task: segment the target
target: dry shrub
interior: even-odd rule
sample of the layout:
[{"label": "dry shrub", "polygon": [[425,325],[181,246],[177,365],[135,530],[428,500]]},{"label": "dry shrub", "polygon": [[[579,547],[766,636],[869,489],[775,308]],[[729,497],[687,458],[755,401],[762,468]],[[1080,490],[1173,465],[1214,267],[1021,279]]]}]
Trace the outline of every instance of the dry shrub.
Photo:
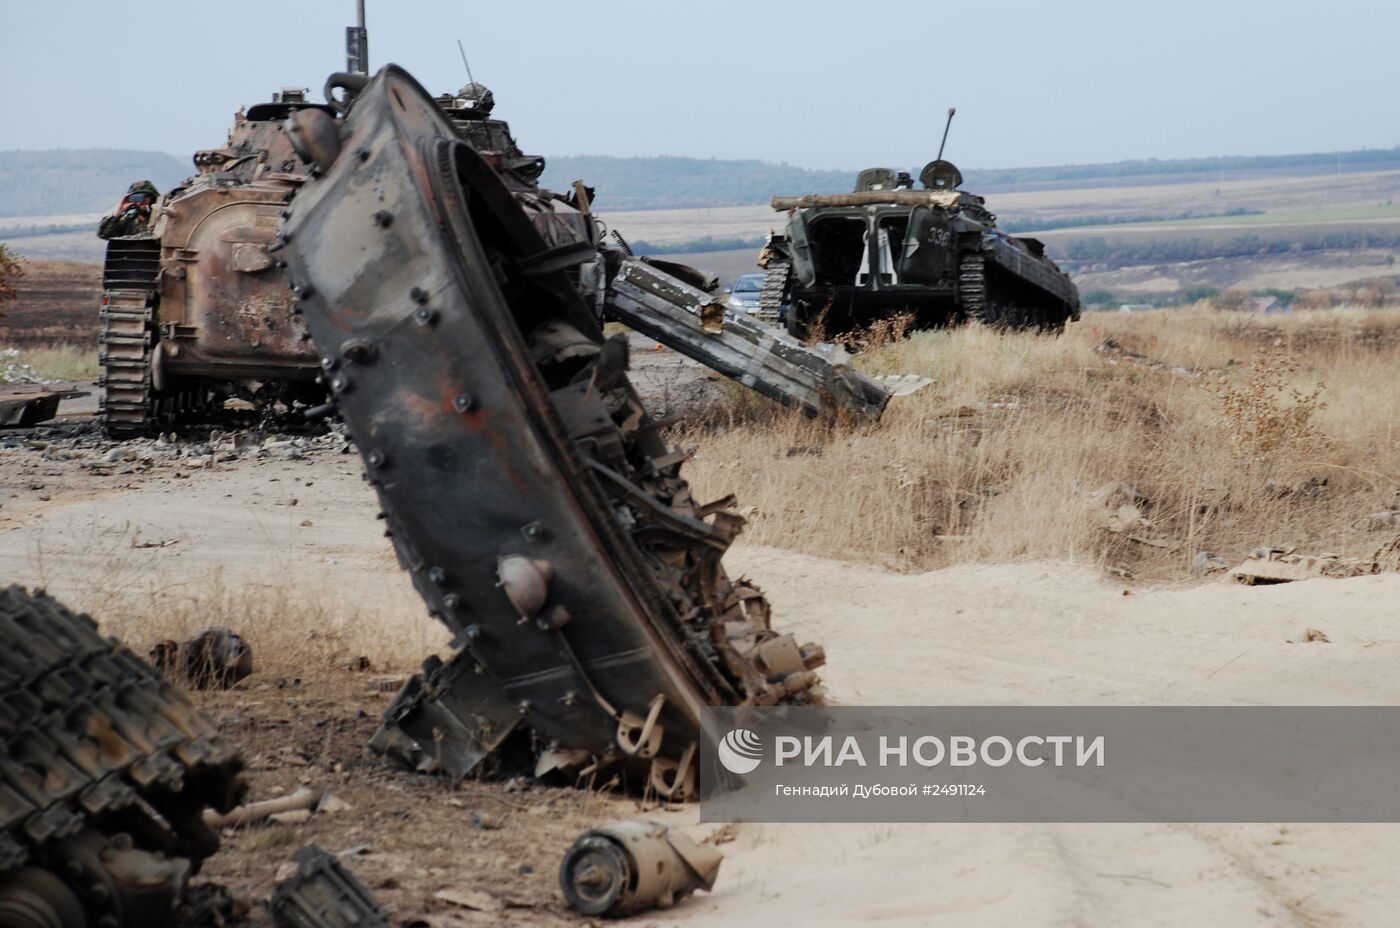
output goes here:
[{"label": "dry shrub", "polygon": [[874,351],[904,340],[917,318],[912,313],[904,312],[876,320],[854,334],[855,347],[862,352]]},{"label": "dry shrub", "polygon": [[1330,309],[1345,306],[1356,306],[1366,308],[1379,308],[1393,305],[1400,301],[1400,287],[1393,278],[1382,277],[1347,286],[1299,291],[1294,297],[1293,307],[1302,310]]},{"label": "dry shrub", "polygon": [[[752,509],[746,541],[907,568],[1052,557],[1126,566],[1141,575],[1182,576],[1195,552],[1206,547],[1231,557],[1260,543],[1291,543],[1344,551],[1375,546],[1355,525],[1357,518],[1388,503],[1400,480],[1400,391],[1382,389],[1400,374],[1400,318],[1348,310],[1271,319],[1267,325],[1284,337],[1278,352],[1297,342],[1312,347],[1268,369],[1238,363],[1257,354],[1263,322],[1201,311],[1090,315],[1059,338],[974,327],[920,333],[861,355],[859,365],[873,374],[920,373],[936,382],[913,396],[894,399],[879,426],[826,425],[769,406],[742,419],[707,421],[680,436],[698,451],[688,473],[701,496],[733,491]],[[1220,403],[1229,390],[1251,397],[1250,377],[1269,386],[1286,422],[1306,424],[1309,441],[1272,440],[1267,461],[1237,455]],[[1141,507],[1152,525],[1139,533],[1105,533],[1086,498],[1099,486],[1129,483],[1147,498]],[[1310,329],[1342,325],[1389,335],[1363,341],[1311,338]],[[1147,361],[1101,355],[1093,349],[1109,336]],[[1329,384],[1327,405],[1310,393],[1321,380]],[[1296,389],[1307,414],[1286,411]]]},{"label": "dry shrub", "polygon": [[1210,305],[1217,310],[1226,311],[1244,311],[1252,309],[1252,299],[1248,291],[1233,289],[1228,289],[1209,299]]},{"label": "dry shrub", "polygon": [[1327,406],[1322,397],[1326,385],[1319,382],[1306,391],[1288,385],[1287,381],[1296,375],[1302,363],[1297,357],[1286,352],[1280,340],[1260,350],[1243,382],[1235,382],[1223,373],[1216,386],[1216,399],[1219,405],[1224,436],[1237,460],[1256,463],[1267,468],[1285,466],[1290,462],[1310,459],[1325,448],[1327,442],[1317,423],[1318,414]]},{"label": "dry shrub", "polygon": [[18,257],[8,250],[4,244],[0,244],[0,304],[15,299],[18,294],[15,283],[24,275],[24,269]]}]

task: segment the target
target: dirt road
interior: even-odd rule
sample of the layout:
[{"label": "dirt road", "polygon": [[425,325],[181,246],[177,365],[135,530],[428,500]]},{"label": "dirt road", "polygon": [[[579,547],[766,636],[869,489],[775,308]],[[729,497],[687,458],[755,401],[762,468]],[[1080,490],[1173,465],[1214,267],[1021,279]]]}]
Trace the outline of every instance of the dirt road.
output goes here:
[{"label": "dirt road", "polygon": [[[825,644],[830,659],[824,675],[834,701],[850,704],[1395,704],[1400,696],[1400,574],[1245,589],[1216,581],[1188,588],[1126,590],[1081,567],[1057,563],[967,567],[914,576],[740,544],[729,563],[767,589],[783,627]],[[1400,826],[1168,825],[748,826],[737,829],[714,893],[643,919],[644,924],[803,926],[864,923],[952,926],[1391,926],[1400,903]],[[0,577],[36,584],[95,612],[139,647],[200,618],[187,602],[217,589],[228,603],[271,601],[275,615],[247,614],[254,649],[302,621],[336,642],[326,667],[349,654],[371,654],[402,672],[444,640],[392,559],[356,458],[328,440],[192,454],[168,447],[110,461],[107,446],[75,447],[48,438],[0,450]],[[429,891],[447,882],[495,880],[515,907],[502,913],[456,913],[460,924],[562,923],[570,918],[559,906],[551,867],[572,828],[600,816],[635,814],[628,800],[589,801],[573,791],[534,790],[525,798],[476,791],[455,797],[419,778],[383,771],[357,747],[384,701],[364,698],[362,683],[323,692],[276,688],[273,668],[261,683],[223,710],[255,756],[255,788],[292,788],[307,769],[274,763],[303,713],[316,713],[344,791],[358,804],[354,825],[325,826],[316,839],[336,849],[376,834],[379,848],[359,866],[393,878],[370,882],[405,915],[442,910]],[[275,867],[305,835],[268,840],[251,832],[212,863],[210,874],[248,892],[267,892]],[[514,818],[498,838],[484,838],[463,824],[474,803],[500,799]],[[1324,630],[1331,642],[1299,643],[1307,627]],[[665,814],[673,821],[695,821],[689,809]]]}]

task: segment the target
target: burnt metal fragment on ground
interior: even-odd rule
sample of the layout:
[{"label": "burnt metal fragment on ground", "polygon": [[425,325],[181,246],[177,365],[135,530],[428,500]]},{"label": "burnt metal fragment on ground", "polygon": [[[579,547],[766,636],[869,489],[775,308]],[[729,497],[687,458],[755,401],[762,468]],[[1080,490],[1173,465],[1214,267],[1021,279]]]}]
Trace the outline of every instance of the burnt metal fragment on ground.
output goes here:
[{"label": "burnt metal fragment on ground", "polygon": [[211,627],[200,632],[182,643],[166,640],[158,642],[150,653],[150,658],[157,668],[169,676],[177,677],[196,689],[218,688],[226,690],[253,673],[253,656],[251,648],[240,635],[225,627]]},{"label": "burnt metal fragment on ground", "polygon": [[297,870],[293,875],[277,884],[269,908],[277,928],[389,928],[390,923],[385,911],[369,892],[339,860],[336,856],[313,844],[299,849],[293,858]]},{"label": "burnt metal fragment on ground", "polygon": [[578,837],[561,861],[559,879],[567,904],[584,915],[618,917],[654,908],[669,908],[698,889],[712,890],[724,855],[711,847],[698,844],[681,832],[662,823],[650,821],[616,821],[603,824]]},{"label": "burnt metal fragment on ground", "polygon": [[[813,699],[822,652],[769,628],[767,600],[749,582],[728,577],[720,559],[744,523],[729,498],[700,505],[679,473],[684,454],[670,450],[627,379],[626,337],[605,338],[572,273],[597,254],[559,231],[539,199],[520,198],[501,172],[459,136],[435,102],[405,71],[388,66],[358,94],[340,131],[341,151],[295,197],[279,243],[337,404],[377,491],[397,554],[432,613],[453,631],[455,656],[425,683],[429,692],[450,670],[476,693],[452,708],[440,693],[432,700],[473,732],[489,722],[490,736],[461,748],[466,769],[511,720],[529,730],[546,765],[582,771],[618,766],[630,783],[676,801],[693,796],[701,709],[713,704],[766,704]],[[446,752],[447,729],[435,745],[416,740],[404,716],[385,719],[423,752]]]},{"label": "burnt metal fragment on ground", "polygon": [[38,386],[27,386],[0,388],[0,428],[28,428],[53,419],[57,414],[61,401],[88,395],[85,391],[71,390],[53,390]]}]

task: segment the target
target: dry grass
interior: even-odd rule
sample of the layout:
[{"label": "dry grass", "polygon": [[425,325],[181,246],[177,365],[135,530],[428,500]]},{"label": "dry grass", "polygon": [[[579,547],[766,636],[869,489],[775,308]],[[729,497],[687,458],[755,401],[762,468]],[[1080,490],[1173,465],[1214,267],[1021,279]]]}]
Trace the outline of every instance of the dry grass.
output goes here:
[{"label": "dry grass", "polygon": [[219,570],[182,573],[177,569],[152,570],[149,559],[135,556],[130,548],[140,535],[131,529],[104,537],[94,536],[87,563],[76,563],[60,556],[51,567],[44,554],[36,555],[28,581],[35,587],[44,587],[72,608],[89,613],[100,622],[103,634],[118,637],[143,656],[161,640],[183,641],[209,627],[230,627],[252,646],[258,678],[318,679],[347,670],[402,673],[416,670],[426,656],[444,651],[448,636],[445,628],[425,614],[416,598],[388,614],[380,603],[354,607],[353,598],[333,592],[346,581],[334,566],[300,563],[289,556],[285,569],[262,572],[256,582],[236,581]]},{"label": "dry grass", "polygon": [[[95,380],[99,373],[98,354],[95,345],[58,344],[46,347],[26,347],[21,349],[18,357],[6,360],[0,358],[0,369],[12,363],[46,380],[83,381]],[[5,345],[0,345],[0,350],[4,349]]]},{"label": "dry grass", "polygon": [[[971,328],[923,334],[867,352],[859,363],[873,373],[915,372],[934,377],[936,384],[913,396],[895,399],[879,427],[827,426],[747,402],[721,421],[701,423],[678,437],[697,452],[688,474],[702,497],[735,490],[754,510],[744,537],[750,542],[912,569],[967,563],[1068,557],[1159,579],[1184,576],[1196,551],[1211,550],[1231,558],[1261,543],[1367,555],[1384,540],[1358,524],[1367,514],[1395,505],[1400,471],[1400,312],[1345,310],[1264,318],[1197,311],[1090,316],[1058,338]],[[1117,534],[1104,530],[1087,498],[1096,488],[1129,483],[1147,498],[1139,505],[1151,525]],[[1250,414],[1288,430],[1303,420],[1304,433],[1250,444]],[[1095,350],[1107,338],[1143,358]]]}]

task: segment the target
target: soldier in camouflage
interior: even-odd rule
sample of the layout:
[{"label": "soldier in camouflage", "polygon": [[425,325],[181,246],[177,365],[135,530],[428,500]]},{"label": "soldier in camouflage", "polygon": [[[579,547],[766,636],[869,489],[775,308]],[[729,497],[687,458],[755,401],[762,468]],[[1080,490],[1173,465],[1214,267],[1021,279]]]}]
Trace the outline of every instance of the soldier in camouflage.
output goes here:
[{"label": "soldier in camouflage", "polygon": [[112,215],[104,217],[99,225],[98,234],[99,238],[106,240],[118,237],[132,236],[145,232],[150,223],[154,204],[160,195],[158,189],[147,179],[132,184]]}]

